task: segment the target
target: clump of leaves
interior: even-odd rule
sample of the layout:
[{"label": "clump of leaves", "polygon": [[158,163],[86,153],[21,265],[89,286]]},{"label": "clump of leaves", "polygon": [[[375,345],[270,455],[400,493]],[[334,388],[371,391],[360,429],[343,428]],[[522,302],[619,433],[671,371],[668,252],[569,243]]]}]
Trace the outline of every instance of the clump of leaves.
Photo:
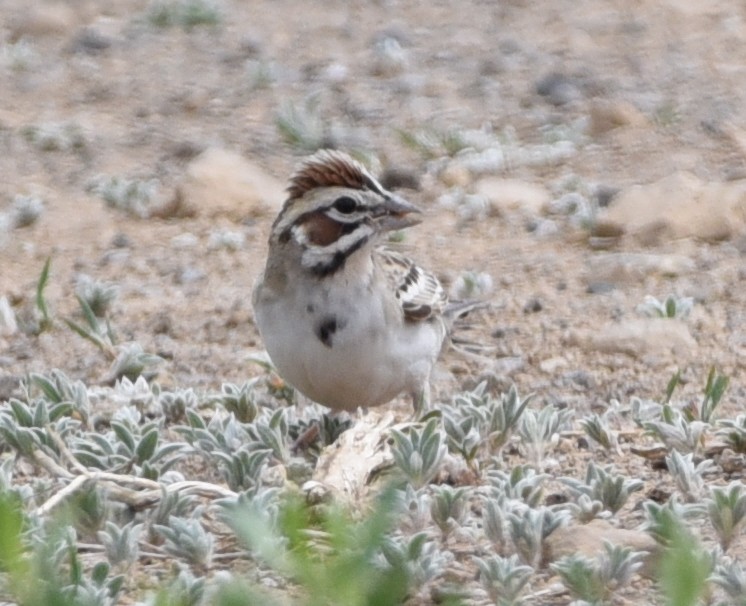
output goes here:
[{"label": "clump of leaves", "polygon": [[469,464],[474,464],[480,451],[499,452],[506,444],[517,427],[522,416],[533,395],[521,398],[515,386],[511,386],[509,391],[496,398],[488,393],[486,382],[482,382],[473,390],[456,395],[451,404],[442,408],[443,424],[448,440],[449,449],[462,455]]},{"label": "clump of leaves", "polygon": [[695,465],[693,454],[681,455],[674,448],[666,458],[666,464],[668,469],[674,478],[678,488],[688,502],[697,502],[701,497],[705,488],[704,473],[714,467],[713,461],[705,459]]},{"label": "clump of leaves", "polygon": [[[396,509],[394,491],[388,489],[378,497],[371,512],[358,522],[346,511],[337,507],[314,511],[295,497],[286,499],[274,515],[263,506],[254,506],[250,502],[232,504],[229,511],[229,518],[239,537],[253,553],[279,574],[300,584],[305,590],[304,603],[310,606],[393,604],[402,603],[411,583],[409,562],[419,559],[425,551],[426,537],[417,534],[403,551],[393,544],[385,546],[387,534],[392,528]],[[391,565],[391,560],[397,561],[397,565]]]},{"label": "clump of leaves", "polygon": [[606,604],[610,602],[614,594],[631,580],[632,576],[642,565],[643,553],[634,551],[630,548],[617,546],[605,541],[604,546],[604,552],[594,559],[578,554],[566,556],[550,566],[559,575],[563,583],[573,596],[589,604]]},{"label": "clump of leaves", "polygon": [[23,129],[22,133],[25,139],[38,149],[45,152],[58,151],[78,151],[86,147],[86,141],[81,129],[77,124],[71,123],[61,123],[49,122],[41,124],[30,126]]},{"label": "clump of leaves", "polygon": [[399,129],[398,134],[403,144],[419,153],[426,159],[431,160],[447,156],[451,157],[470,146],[463,132],[456,128],[442,129],[429,127],[412,130]]},{"label": "clump of leaves", "polygon": [[679,606],[693,606],[698,603],[707,590],[707,580],[712,571],[713,562],[711,557],[702,548],[696,539],[681,520],[671,515],[667,515],[662,518],[659,528],[661,534],[667,536],[666,545],[659,566],[659,582],[668,604]]},{"label": "clump of leaves", "polygon": [[552,406],[547,406],[538,411],[528,409],[522,417],[518,430],[518,434],[521,438],[522,443],[526,448],[529,458],[537,468],[542,465],[546,448],[551,444],[555,444],[559,439],[559,431],[569,420],[573,412],[567,409],[559,410]]},{"label": "clump of leaves", "polygon": [[84,300],[90,310],[96,317],[101,318],[105,316],[111,304],[116,298],[118,294],[118,287],[114,284],[94,279],[86,275],[80,275],[77,280],[75,291],[77,298]]},{"label": "clump of leaves", "polygon": [[587,416],[580,420],[580,424],[587,436],[606,450],[618,450],[619,448],[617,432],[612,430],[605,415],[600,416],[594,413],[594,414]]},{"label": "clump of leaves", "polygon": [[153,25],[160,28],[179,26],[186,30],[190,30],[198,26],[216,26],[221,22],[222,16],[215,2],[208,0],[157,0],[152,2],[147,12],[147,20]]},{"label": "clump of leaves", "polygon": [[309,96],[301,106],[289,101],[281,106],[275,117],[275,125],[285,141],[294,147],[308,152],[312,152],[325,146],[328,136],[328,126],[320,114],[318,96]]},{"label": "clump of leaves", "polygon": [[444,457],[447,451],[444,441],[444,435],[438,418],[431,418],[421,427],[411,427],[408,432],[392,428],[392,435],[394,442],[392,449],[392,454],[397,467],[415,488],[419,488],[427,484],[439,471]]},{"label": "clump of leaves", "polygon": [[549,535],[566,522],[568,516],[566,511],[557,511],[544,506],[536,508],[520,507],[511,512],[507,519],[510,536],[517,553],[521,560],[533,568],[538,569],[541,565],[544,548],[544,541]]},{"label": "clump of leaves", "polygon": [[716,585],[723,589],[730,599],[729,603],[735,606],[746,606],[746,572],[741,564],[736,561],[726,557],[719,561],[715,566],[710,579]]},{"label": "clump of leaves", "polygon": [[746,453],[746,414],[742,414],[733,419],[722,419],[718,421],[718,428],[716,431],[717,436],[726,442],[729,448],[738,453]]},{"label": "clump of leaves", "polygon": [[669,294],[664,301],[660,301],[655,297],[651,295],[646,295],[643,303],[638,306],[638,312],[649,317],[668,318],[675,318],[682,319],[687,317],[690,313],[693,307],[694,301],[692,297],[679,297],[673,294]]},{"label": "clump of leaves", "polygon": [[138,342],[132,342],[118,346],[118,352],[109,370],[108,375],[111,380],[126,378],[133,381],[142,376],[147,379],[156,375],[156,367],[162,363],[164,359],[159,356],[144,351],[143,347]]},{"label": "clump of leaves", "polygon": [[31,194],[25,195],[18,194],[14,196],[10,211],[10,220],[13,227],[18,228],[27,227],[34,224],[40,217],[44,210],[44,201],[40,196]]},{"label": "clump of leaves", "polygon": [[466,514],[468,491],[466,487],[455,488],[445,484],[441,486],[435,486],[431,507],[431,512],[432,518],[445,537],[456,527],[462,523]]},{"label": "clump of leaves", "polygon": [[596,501],[612,514],[616,514],[624,505],[632,493],[643,488],[643,481],[636,479],[630,479],[620,474],[615,474],[610,466],[603,468],[591,461],[587,468],[584,482],[569,477],[561,478],[562,482],[569,487],[572,492],[579,496],[584,495],[592,501]]},{"label": "clump of leaves", "polygon": [[108,206],[139,218],[147,218],[153,213],[158,189],[158,183],[155,179],[148,180],[130,179],[122,177],[101,175],[91,180],[87,187],[88,191],[100,197]]},{"label": "clump of leaves", "polygon": [[714,419],[715,413],[729,385],[729,377],[719,374],[713,366],[709,371],[703,393],[702,399],[699,405],[691,404],[683,409],[684,415],[691,421],[699,420],[705,423],[711,423]]},{"label": "clump of leaves", "polygon": [[713,487],[707,503],[708,516],[716,532],[723,551],[727,551],[734,538],[738,535],[746,520],[746,493],[742,482],[734,481],[727,487]]},{"label": "clump of leaves", "polygon": [[[170,554],[203,569],[207,569],[211,563],[214,550],[214,535],[206,531],[198,517],[185,518],[171,516],[167,525],[154,525],[154,530],[165,538],[164,549]],[[202,509],[196,508],[195,515]]]},{"label": "clump of leaves", "polygon": [[491,556],[487,558],[473,558],[479,569],[479,580],[493,602],[498,606],[518,606],[524,602],[521,596],[535,569],[524,564],[520,564],[517,555],[507,558],[496,556]]},{"label": "clump of leaves", "polygon": [[37,284],[35,302],[41,317],[39,324],[39,332],[42,332],[52,327],[53,323],[45,296],[44,292],[48,284],[51,261],[51,257],[48,257],[44,265]]}]

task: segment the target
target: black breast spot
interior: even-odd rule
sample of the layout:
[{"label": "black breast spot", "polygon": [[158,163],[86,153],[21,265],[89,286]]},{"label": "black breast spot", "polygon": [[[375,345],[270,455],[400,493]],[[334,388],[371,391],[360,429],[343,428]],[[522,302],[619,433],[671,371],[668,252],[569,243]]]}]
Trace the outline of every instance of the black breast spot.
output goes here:
[{"label": "black breast spot", "polygon": [[338,328],[337,318],[333,317],[327,317],[321,321],[316,330],[316,334],[320,341],[327,347],[331,348],[332,344],[332,338]]}]

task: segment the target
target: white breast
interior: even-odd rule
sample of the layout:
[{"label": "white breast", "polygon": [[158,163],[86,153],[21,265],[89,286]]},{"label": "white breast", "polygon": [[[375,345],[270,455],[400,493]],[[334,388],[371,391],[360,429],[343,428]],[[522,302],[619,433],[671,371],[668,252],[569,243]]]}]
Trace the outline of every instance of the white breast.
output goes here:
[{"label": "white breast", "polygon": [[[393,294],[386,291],[375,293],[364,285],[357,287],[347,284],[337,290],[295,289],[294,296],[273,297],[270,293],[258,292],[255,301],[256,322],[273,363],[282,377],[311,399],[330,408],[350,410],[383,404],[404,391],[417,392],[427,380],[440,348],[445,331],[438,321],[411,323],[405,322],[396,302],[385,299]],[[327,332],[320,334],[319,326],[328,320]]]}]

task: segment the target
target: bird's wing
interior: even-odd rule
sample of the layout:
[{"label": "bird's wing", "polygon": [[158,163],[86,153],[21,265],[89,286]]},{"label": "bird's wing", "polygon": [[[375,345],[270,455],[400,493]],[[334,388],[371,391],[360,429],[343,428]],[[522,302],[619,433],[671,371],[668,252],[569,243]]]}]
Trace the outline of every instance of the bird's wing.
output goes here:
[{"label": "bird's wing", "polygon": [[402,309],[405,319],[409,321],[423,321],[442,313],[447,303],[447,296],[445,291],[435,275],[421,268],[405,256],[382,247],[376,251],[382,267],[391,287],[395,292]]}]

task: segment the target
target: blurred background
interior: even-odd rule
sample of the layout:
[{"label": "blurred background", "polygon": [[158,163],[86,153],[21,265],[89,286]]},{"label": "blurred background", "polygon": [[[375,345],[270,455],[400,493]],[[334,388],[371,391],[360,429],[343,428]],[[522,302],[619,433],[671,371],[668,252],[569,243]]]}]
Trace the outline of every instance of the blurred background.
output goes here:
[{"label": "blurred background", "polygon": [[[744,338],[731,330],[744,319],[731,285],[743,280],[744,222],[746,9],[742,3],[681,1],[327,2],[182,0],[105,2],[0,0],[0,296],[2,311],[0,369],[13,385],[24,372],[59,367],[93,381],[110,379],[110,357],[58,324],[46,331],[36,295],[45,260],[51,259],[46,293],[53,317],[81,322],[95,333],[106,329],[86,324],[75,294],[106,300],[101,312],[117,331],[117,343],[136,341],[165,360],[160,380],[210,386],[246,376],[246,355],[261,347],[251,321],[250,290],[263,261],[267,228],[283,199],[286,179],[302,157],[323,146],[348,150],[429,212],[427,222],[401,237],[400,245],[437,271],[454,295],[491,299],[497,311],[481,332],[498,351],[496,367],[478,370],[567,402],[591,385],[599,398],[661,391],[644,378],[651,366],[664,374],[680,365],[720,363],[736,375],[744,369]],[[669,294],[693,311],[689,323],[661,335],[635,325],[647,295],[662,303]],[[630,333],[612,334],[608,344],[594,341],[604,326],[617,329],[630,320]]]}]

